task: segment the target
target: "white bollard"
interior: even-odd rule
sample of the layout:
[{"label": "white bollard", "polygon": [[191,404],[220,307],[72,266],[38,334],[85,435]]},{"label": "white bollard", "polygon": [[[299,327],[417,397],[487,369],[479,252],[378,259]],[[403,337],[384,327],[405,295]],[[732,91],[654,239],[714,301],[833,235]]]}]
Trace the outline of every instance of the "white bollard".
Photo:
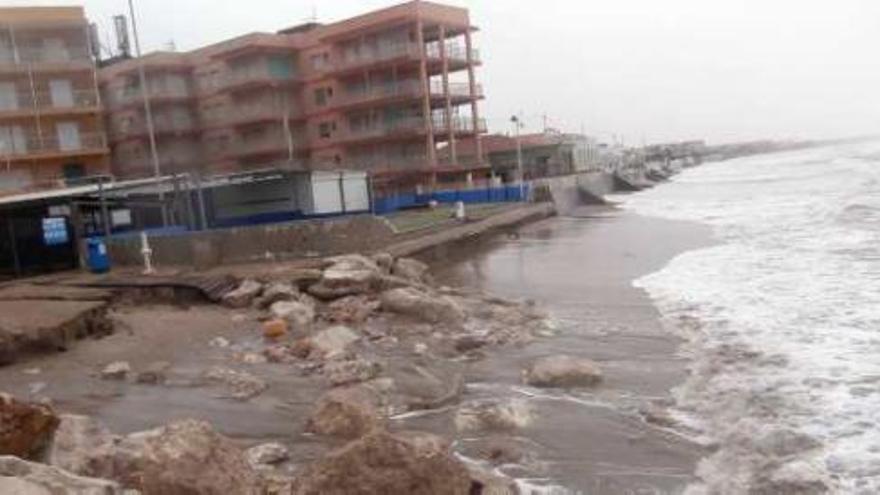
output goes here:
[{"label": "white bollard", "polygon": [[456,204],[455,218],[458,220],[463,221],[466,219],[466,212],[464,202],[460,201],[459,200]]},{"label": "white bollard", "polygon": [[141,254],[143,255],[144,263],[144,268],[143,275],[151,275],[155,273],[155,271],[152,265],[152,254],[153,252],[149,244],[147,233],[144,230],[141,234],[141,245],[142,243]]}]

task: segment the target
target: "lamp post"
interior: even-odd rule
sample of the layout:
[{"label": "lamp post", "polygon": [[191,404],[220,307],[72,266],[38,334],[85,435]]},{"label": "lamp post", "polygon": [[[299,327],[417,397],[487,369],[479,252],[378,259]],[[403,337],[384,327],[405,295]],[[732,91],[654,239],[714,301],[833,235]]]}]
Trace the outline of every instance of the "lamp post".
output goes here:
[{"label": "lamp post", "polygon": [[523,164],[523,159],[521,135],[521,129],[525,126],[518,114],[511,117],[511,121],[514,125],[515,129],[515,135],[517,150],[517,163],[520,186],[520,199],[525,202],[525,182]]},{"label": "lamp post", "polygon": [[165,201],[165,197],[161,182],[162,175],[157,146],[151,105],[147,85],[147,80],[142,56],[133,0],[128,0],[130,14],[136,54],[138,61],[138,73],[148,134],[151,157],[161,208],[163,227],[167,227],[169,222],[168,213]]}]

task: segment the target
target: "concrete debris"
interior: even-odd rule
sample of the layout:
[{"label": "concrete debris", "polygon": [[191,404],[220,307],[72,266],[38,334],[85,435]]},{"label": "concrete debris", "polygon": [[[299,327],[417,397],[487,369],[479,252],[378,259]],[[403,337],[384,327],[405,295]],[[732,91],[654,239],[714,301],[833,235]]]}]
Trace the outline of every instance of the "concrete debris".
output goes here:
[{"label": "concrete debris", "polygon": [[537,387],[548,387],[567,388],[595,386],[601,382],[603,378],[601,370],[595,362],[587,359],[563,355],[557,355],[542,358],[535,361],[524,373],[524,380],[526,384]]},{"label": "concrete debris", "polygon": [[235,309],[242,309],[250,306],[253,302],[263,291],[263,286],[260,282],[250,279],[246,279],[235,289],[225,294],[222,298],[223,305]]},{"label": "concrete debris", "polygon": [[118,361],[109,364],[103,368],[100,374],[102,379],[109,380],[125,380],[130,372],[132,371],[129,363],[124,361]]}]

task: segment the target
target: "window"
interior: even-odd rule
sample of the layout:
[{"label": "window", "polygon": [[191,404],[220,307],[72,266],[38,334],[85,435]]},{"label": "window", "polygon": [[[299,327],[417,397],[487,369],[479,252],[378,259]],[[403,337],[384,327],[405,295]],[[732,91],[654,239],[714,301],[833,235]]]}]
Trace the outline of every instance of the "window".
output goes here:
[{"label": "window", "polygon": [[329,54],[325,52],[326,53],[315,54],[310,57],[311,64],[312,70],[322,70],[326,68],[329,64]]},{"label": "window", "polygon": [[333,130],[335,130],[335,122],[323,122],[319,124],[319,136],[324,139],[331,137]]},{"label": "window", "polygon": [[316,105],[320,106],[324,106],[327,104],[327,100],[328,94],[327,96],[326,88],[319,88],[314,91]]}]

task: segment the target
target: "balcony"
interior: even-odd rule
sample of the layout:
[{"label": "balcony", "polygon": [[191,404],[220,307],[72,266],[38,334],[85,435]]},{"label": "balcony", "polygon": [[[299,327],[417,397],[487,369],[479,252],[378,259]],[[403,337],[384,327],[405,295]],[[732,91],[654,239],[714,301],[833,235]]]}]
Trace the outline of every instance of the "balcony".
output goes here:
[{"label": "balcony", "polygon": [[[210,114],[205,116],[205,124],[209,127],[238,127],[251,124],[270,122],[283,122],[285,115],[282,106],[273,102],[267,101],[251,104],[239,104]],[[293,108],[289,111],[288,116],[292,121],[304,119],[302,113],[297,109]]]},{"label": "balcony", "polygon": [[39,136],[34,133],[23,134],[8,140],[0,140],[0,157],[7,158],[13,160],[22,158],[33,159],[100,154],[107,153],[107,142],[103,133],[89,132],[87,133],[80,133],[76,139],[61,140],[56,136]]},{"label": "balcony", "polygon": [[347,131],[335,134],[333,141],[347,143],[394,137],[401,137],[424,134],[426,130],[425,125],[425,120],[421,117],[406,117],[375,125],[351,128]]},{"label": "balcony", "polygon": [[[468,64],[468,53],[467,48],[459,45],[451,45],[446,47],[446,56],[450,64],[456,67]],[[442,54],[439,45],[433,44],[426,47],[426,56],[430,62],[436,63],[442,61]],[[481,62],[479,50],[473,48],[470,52],[470,61],[474,64],[480,64]]]},{"label": "balcony", "polygon": [[[115,88],[107,90],[105,94],[107,106],[111,108],[116,108],[135,105],[136,106],[143,105],[143,95],[139,86],[131,86],[133,87]],[[150,87],[148,94],[151,104],[181,102],[192,98],[192,94],[185,88],[164,86]]]},{"label": "balcony", "polygon": [[[474,119],[470,117],[464,117],[454,116],[451,121],[451,129],[457,134],[466,134],[473,133],[475,124]],[[432,122],[434,133],[442,135],[448,132],[449,127],[445,116],[439,116],[435,115]],[[488,132],[486,119],[478,119],[476,123],[476,128],[478,133],[484,133]]]},{"label": "balcony", "polygon": [[233,70],[228,73],[218,81],[218,89],[222,91],[239,91],[252,89],[261,86],[266,86],[279,87],[299,82],[299,77],[291,71],[274,69],[267,64],[253,67],[246,70]]},{"label": "balcony", "polygon": [[97,111],[99,106],[98,96],[94,90],[75,90],[72,92],[53,95],[49,92],[37,92],[35,101],[33,93],[27,92],[18,92],[6,106],[0,106],[0,117],[31,116],[38,110],[41,114],[68,113],[80,111]]},{"label": "balcony", "polygon": [[418,44],[414,43],[400,43],[402,44],[387,45],[371,49],[365,49],[356,53],[350,52],[343,55],[343,59],[339,61],[331,71],[338,72],[354,71],[371,65],[380,64],[403,59],[418,60],[421,56],[421,51]]},{"label": "balcony", "polygon": [[[466,100],[470,99],[470,83],[459,83],[449,83],[449,94],[451,98],[456,101]],[[430,88],[431,97],[437,99],[446,97],[446,91],[441,81],[433,81]],[[483,98],[484,96],[483,85],[477,84],[474,89],[475,89],[475,98]]]},{"label": "balcony", "polygon": [[392,100],[420,97],[423,93],[420,81],[410,80],[396,83],[377,86],[361,91],[344,93],[333,106],[337,108],[348,108],[368,105],[373,103],[386,102]]},{"label": "balcony", "polygon": [[0,59],[0,72],[50,71],[54,72],[70,70],[76,71],[94,68],[94,63],[88,49],[84,46],[49,49],[43,48],[19,47],[12,58]]},{"label": "balcony", "polygon": [[[197,130],[194,120],[190,118],[164,118],[160,115],[154,119],[153,131],[156,136],[165,135],[180,135],[193,132]],[[149,128],[143,120],[135,123],[126,125],[116,126],[113,130],[111,137],[113,142],[117,142],[130,139],[142,138],[149,136]]]}]

